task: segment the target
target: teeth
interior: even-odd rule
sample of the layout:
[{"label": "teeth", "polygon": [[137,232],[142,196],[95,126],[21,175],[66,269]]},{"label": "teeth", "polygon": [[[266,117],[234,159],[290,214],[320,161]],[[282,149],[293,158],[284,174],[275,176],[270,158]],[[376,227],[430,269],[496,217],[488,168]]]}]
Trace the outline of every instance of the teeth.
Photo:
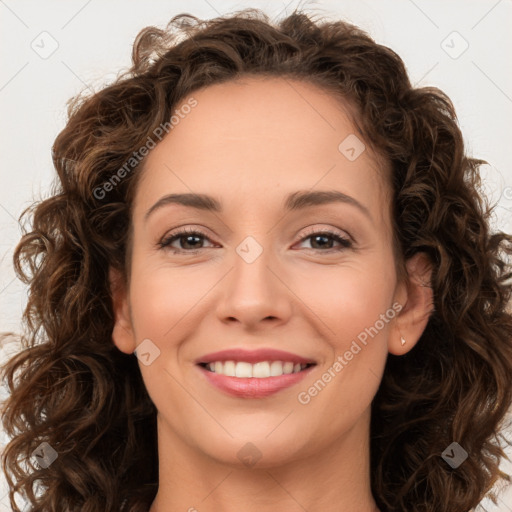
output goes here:
[{"label": "teeth", "polygon": [[235,368],[235,376],[241,378],[248,378],[252,377],[253,373],[252,365],[250,363],[244,362],[237,362]]},{"label": "teeth", "polygon": [[223,369],[222,373],[227,376],[236,376],[236,366],[234,361],[226,361],[223,365]]},{"label": "teeth", "polygon": [[259,362],[253,365],[252,366],[252,376],[256,378],[265,378],[270,376],[270,366],[269,362]]},{"label": "teeth", "polygon": [[294,364],[291,362],[285,362],[283,365],[283,372],[284,374],[288,374],[293,373],[294,369]]},{"label": "teeth", "polygon": [[235,376],[239,378],[266,378],[286,374],[297,373],[306,368],[306,364],[294,364],[293,362],[271,361],[265,361],[252,364],[247,362],[221,361],[207,363],[206,367],[211,371],[215,373],[227,376]]},{"label": "teeth", "polygon": [[279,376],[283,374],[283,367],[282,362],[278,361],[272,361],[270,365],[270,376]]}]

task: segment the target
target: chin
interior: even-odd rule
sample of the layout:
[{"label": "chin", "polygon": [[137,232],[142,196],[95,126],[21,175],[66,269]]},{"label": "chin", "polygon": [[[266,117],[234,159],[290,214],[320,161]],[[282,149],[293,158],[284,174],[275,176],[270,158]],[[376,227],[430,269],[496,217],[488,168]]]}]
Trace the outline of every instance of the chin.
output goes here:
[{"label": "chin", "polygon": [[208,436],[210,443],[206,446],[201,447],[209,457],[223,464],[238,468],[244,468],[265,469],[285,465],[308,455],[309,450],[312,456],[315,451],[309,439],[298,439],[296,435],[292,434],[289,428],[280,433],[268,431],[257,430],[248,426],[250,433],[232,432],[233,438],[224,436],[220,439]]}]

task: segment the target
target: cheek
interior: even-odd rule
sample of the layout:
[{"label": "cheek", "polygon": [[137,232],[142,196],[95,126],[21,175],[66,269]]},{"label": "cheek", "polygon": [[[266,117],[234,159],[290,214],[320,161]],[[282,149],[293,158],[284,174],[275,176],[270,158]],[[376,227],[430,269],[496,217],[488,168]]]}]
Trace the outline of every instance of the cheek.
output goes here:
[{"label": "cheek", "polygon": [[138,337],[161,339],[165,339],[167,345],[172,337],[172,330],[181,330],[191,316],[194,309],[211,286],[206,275],[186,269],[176,269],[147,267],[133,277],[130,289],[130,300],[134,329]]},{"label": "cheek", "polygon": [[[297,401],[300,405],[298,412],[307,424],[311,435],[315,434],[315,443],[321,446],[330,442],[334,436],[351,428],[369,407],[379,387],[387,356],[387,340],[390,323],[395,314],[392,305],[393,280],[369,269],[365,272],[352,268],[332,274],[328,279],[312,279],[313,284],[309,291],[309,300],[316,315],[321,318],[325,336],[331,356],[316,373],[304,382],[297,393]],[[380,319],[383,314],[386,320]]]},{"label": "cheek", "polygon": [[294,291],[301,299],[322,321],[326,329],[326,334],[337,345],[336,350],[341,350],[346,344],[379,321],[378,325],[379,331],[387,331],[388,322],[383,327],[379,316],[391,310],[394,287],[394,272],[380,268],[377,263],[372,266],[361,266],[357,265],[331,268],[327,273],[325,267],[309,274],[307,279],[297,280]]},{"label": "cheek", "polygon": [[130,288],[130,300],[133,330],[138,344],[151,342],[150,346],[151,360],[147,365],[140,361],[139,365],[146,388],[151,398],[159,410],[181,406],[189,399],[178,383],[183,381],[181,354],[181,344],[197,323],[197,319],[194,315],[196,306],[207,290],[206,286],[200,285],[185,272],[169,269],[146,266],[133,276]]},{"label": "cheek", "polygon": [[308,294],[305,302],[321,321],[322,329],[330,354],[322,369],[301,388],[303,394],[299,396],[299,404],[309,404],[320,411],[331,406],[346,412],[346,417],[335,420],[332,428],[341,428],[340,424],[352,419],[368,406],[378,388],[388,353],[388,335],[390,326],[396,313],[392,306],[395,278],[393,269],[383,257],[381,262],[375,261],[371,264],[360,265],[355,264],[333,269],[328,273],[318,271],[310,276],[307,287],[305,280],[301,285],[301,294]]}]

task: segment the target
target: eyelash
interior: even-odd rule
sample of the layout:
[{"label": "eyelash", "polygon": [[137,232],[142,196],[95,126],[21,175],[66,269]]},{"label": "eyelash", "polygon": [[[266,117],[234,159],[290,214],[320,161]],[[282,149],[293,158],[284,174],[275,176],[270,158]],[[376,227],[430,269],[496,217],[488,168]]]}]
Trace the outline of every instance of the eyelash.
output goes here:
[{"label": "eyelash", "polygon": [[[186,236],[196,236],[210,240],[207,236],[199,230],[190,228],[192,229],[185,229],[171,234],[165,237],[158,243],[158,248],[170,250],[175,254],[184,253],[195,254],[200,250],[205,248],[193,249],[189,250],[183,249],[177,249],[170,246],[174,241]],[[349,239],[342,236],[336,232],[328,230],[321,231],[313,231],[302,238],[299,242],[303,242],[306,240],[315,236],[324,236],[329,237],[341,244],[341,247],[324,250],[320,249],[310,249],[326,253],[337,252],[354,247],[353,246],[353,242]]]}]

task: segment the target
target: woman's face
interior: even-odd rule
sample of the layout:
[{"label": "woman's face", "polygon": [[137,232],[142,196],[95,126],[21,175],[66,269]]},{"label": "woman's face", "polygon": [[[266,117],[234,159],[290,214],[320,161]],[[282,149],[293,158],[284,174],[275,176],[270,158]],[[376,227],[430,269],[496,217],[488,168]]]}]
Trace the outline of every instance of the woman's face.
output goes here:
[{"label": "woman's face", "polygon": [[[314,455],[350,433],[367,439],[370,405],[381,379],[388,351],[403,353],[415,343],[399,349],[398,313],[406,299],[406,289],[397,283],[392,246],[390,196],[386,173],[360,138],[337,99],[309,84],[282,79],[249,78],[205,88],[180,103],[194,106],[182,109],[170,132],[148,155],[134,201],[132,259],[129,290],[116,301],[115,341],[120,350],[129,353],[144,342],[137,354],[146,389],[157,408],[167,446],[186,445],[198,454],[228,463],[240,464],[259,459],[263,467]],[[298,374],[281,376],[298,358],[315,364]],[[212,369],[227,373],[234,370],[239,377],[213,373],[199,363],[219,361]],[[191,195],[209,195],[199,206]],[[208,355],[225,350],[244,351],[226,355]],[[328,201],[319,192],[338,193]],[[183,230],[199,234],[172,237]],[[271,362],[277,359],[290,363],[282,366]],[[290,353],[283,355],[263,351],[278,350]],[[261,376],[246,380],[247,372]],[[178,193],[184,202],[171,199]]]}]

